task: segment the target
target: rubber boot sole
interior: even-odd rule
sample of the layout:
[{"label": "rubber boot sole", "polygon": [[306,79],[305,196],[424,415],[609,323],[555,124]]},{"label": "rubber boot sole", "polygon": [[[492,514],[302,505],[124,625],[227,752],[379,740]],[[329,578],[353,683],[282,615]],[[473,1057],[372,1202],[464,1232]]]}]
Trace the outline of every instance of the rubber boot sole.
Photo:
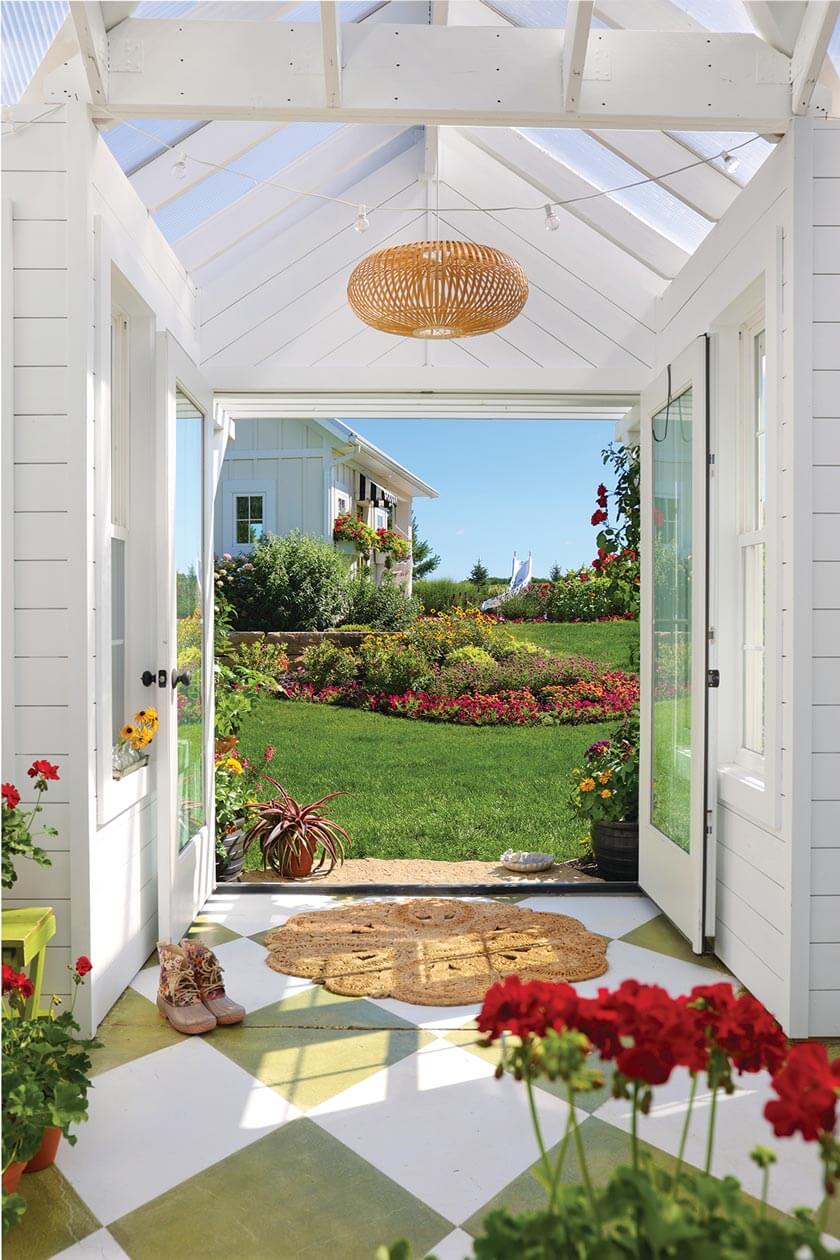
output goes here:
[{"label": "rubber boot sole", "polygon": [[218,1022],[211,1012],[207,1011],[207,1019],[198,1021],[194,1023],[179,1025],[171,1014],[183,1008],[171,1006],[158,995],[156,1003],[159,1014],[172,1026],[174,1030],[184,1035],[201,1035],[211,1031],[217,1026]]}]

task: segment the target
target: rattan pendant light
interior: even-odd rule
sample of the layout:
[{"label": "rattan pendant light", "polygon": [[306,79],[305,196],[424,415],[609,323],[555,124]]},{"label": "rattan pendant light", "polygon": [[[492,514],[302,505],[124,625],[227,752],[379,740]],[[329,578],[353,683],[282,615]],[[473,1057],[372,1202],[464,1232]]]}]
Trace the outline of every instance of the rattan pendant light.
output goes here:
[{"label": "rattan pendant light", "polygon": [[508,254],[485,245],[451,240],[433,240],[403,244],[381,249],[364,258],[351,273],[346,291],[351,308],[362,321],[377,329],[397,335],[431,339],[458,338],[489,333],[511,322],[521,311],[528,297],[528,277],[520,264]]}]

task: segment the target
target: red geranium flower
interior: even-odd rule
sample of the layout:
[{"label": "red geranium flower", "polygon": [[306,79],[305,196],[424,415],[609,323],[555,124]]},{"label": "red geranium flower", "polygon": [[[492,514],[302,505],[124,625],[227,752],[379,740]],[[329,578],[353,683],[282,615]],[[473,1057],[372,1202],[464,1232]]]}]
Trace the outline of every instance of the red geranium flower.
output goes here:
[{"label": "red geranium flower", "polygon": [[30,999],[34,993],[34,986],[33,982],[28,976],[22,975],[17,986],[17,989],[23,999]]},{"label": "red geranium flower", "polygon": [[41,778],[46,780],[59,781],[59,767],[43,758],[34,762],[27,772],[28,776],[32,778]]},{"label": "red geranium flower", "polygon": [[24,973],[16,972],[14,968],[5,962],[2,966],[2,993],[20,993],[23,998],[28,999],[34,993],[34,985],[30,978]]},{"label": "red geranium flower", "polygon": [[19,793],[13,784],[5,782],[2,786],[2,793],[3,803],[11,810],[15,809],[19,803],[21,798]]},{"label": "red geranium flower", "polygon": [[836,1125],[837,1101],[840,1090],[840,1057],[830,1062],[825,1045],[818,1043],[804,1043],[792,1047],[786,1065],[772,1077],[772,1085],[779,1097],[767,1103],[764,1110],[765,1117],[772,1124],[776,1137],[790,1136],[799,1130],[806,1141],[818,1140],[823,1134],[833,1134]]},{"label": "red geranium flower", "polygon": [[604,483],[600,483],[596,490],[596,495],[599,497],[604,497],[607,493],[607,489]]},{"label": "red geranium flower", "polygon": [[596,526],[607,520],[607,512],[602,509],[598,509],[591,517],[591,525]]},{"label": "red geranium flower", "polygon": [[523,982],[518,976],[512,975],[488,988],[477,1022],[479,1028],[493,1040],[505,1032],[524,1038],[530,1033],[542,1037],[549,1028],[559,1029],[566,1026],[576,1026],[575,1017],[578,1001],[576,992],[570,985],[538,981]]},{"label": "red geranium flower", "polygon": [[82,955],[76,960],[75,967],[75,972],[79,977],[83,977],[89,973],[92,969],[93,964],[87,956]]}]

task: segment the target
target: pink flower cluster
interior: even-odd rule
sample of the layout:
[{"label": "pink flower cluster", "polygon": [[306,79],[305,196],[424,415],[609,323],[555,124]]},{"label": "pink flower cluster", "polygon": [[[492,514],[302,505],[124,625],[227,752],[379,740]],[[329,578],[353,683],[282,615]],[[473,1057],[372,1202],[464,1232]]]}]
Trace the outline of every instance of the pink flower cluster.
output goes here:
[{"label": "pink flower cluster", "polygon": [[353,707],[411,719],[470,725],[515,725],[574,724],[603,721],[624,716],[639,703],[639,683],[635,676],[613,671],[593,680],[580,680],[573,683],[545,688],[540,699],[527,689],[486,694],[440,695],[425,691],[408,691],[396,694],[366,692],[355,684],[344,687],[331,686],[318,690],[310,684],[290,682],[283,687],[286,697],[293,700]]}]

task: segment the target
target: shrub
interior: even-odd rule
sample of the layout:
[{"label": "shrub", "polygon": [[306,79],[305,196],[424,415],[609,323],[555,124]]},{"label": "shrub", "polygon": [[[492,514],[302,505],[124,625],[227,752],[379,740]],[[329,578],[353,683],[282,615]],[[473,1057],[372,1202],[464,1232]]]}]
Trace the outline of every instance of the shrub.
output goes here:
[{"label": "shrub", "polygon": [[538,696],[546,688],[563,687],[580,682],[589,682],[597,677],[597,667],[593,662],[584,658],[563,657],[539,652],[518,651],[496,662],[487,654],[481,653],[487,660],[483,660],[452,654],[460,659],[453,660],[451,655],[439,671],[433,689],[438,694],[457,696],[469,693],[490,695],[511,691],[526,691]]},{"label": "shrub", "polygon": [[455,649],[469,645],[491,650],[491,643],[496,630],[495,618],[474,609],[454,609],[450,612],[422,618],[415,622],[407,631],[406,638],[410,644],[420,650],[430,663],[441,663]]},{"label": "shrub", "polygon": [[275,679],[287,671],[289,664],[286,645],[261,640],[255,642],[239,644],[235,651],[233,663],[245,669],[259,672]]},{"label": "shrub", "polygon": [[504,600],[498,607],[497,611],[499,616],[506,620],[515,620],[519,619],[530,620],[546,617],[546,604],[552,588],[550,583],[544,582],[532,582],[527,589]]},{"label": "shrub", "polygon": [[472,645],[468,645],[451,651],[446,659],[446,665],[455,665],[463,662],[477,666],[494,667],[494,657],[484,649]]},{"label": "shrub", "polygon": [[338,646],[326,640],[305,648],[301,660],[302,665],[301,674],[302,680],[311,684],[318,690],[328,686],[345,686],[355,678],[359,662],[351,649]]},{"label": "shrub", "polygon": [[577,621],[593,621],[622,611],[616,607],[610,582],[604,577],[588,569],[578,572],[569,573],[553,586],[546,603],[546,614],[549,620],[554,622]]},{"label": "shrub", "polygon": [[385,572],[380,587],[365,573],[349,582],[346,621],[381,630],[402,630],[411,624],[419,614],[421,606],[419,599],[407,596],[390,573]]},{"label": "shrub", "polygon": [[217,580],[222,575],[225,594],[231,605],[235,627],[244,630],[320,630],[333,627],[345,616],[348,581],[343,559],[328,541],[294,532],[284,537],[266,535],[254,546],[250,559],[243,563],[239,558],[225,557],[217,568]]},{"label": "shrub", "polygon": [[424,613],[446,612],[456,607],[464,608],[477,606],[486,595],[474,583],[467,581],[457,581],[445,578],[420,580],[414,583],[414,594],[420,599]]},{"label": "shrub", "polygon": [[363,641],[358,651],[359,669],[359,681],[370,692],[399,692],[424,689],[432,681],[432,670],[426,656],[416,647],[406,642],[404,636],[386,638],[382,636],[372,635]]}]

